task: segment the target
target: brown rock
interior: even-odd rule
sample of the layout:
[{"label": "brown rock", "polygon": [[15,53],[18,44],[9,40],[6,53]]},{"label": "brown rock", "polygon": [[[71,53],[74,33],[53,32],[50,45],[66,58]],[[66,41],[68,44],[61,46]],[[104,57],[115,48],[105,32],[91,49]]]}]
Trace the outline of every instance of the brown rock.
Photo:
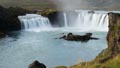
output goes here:
[{"label": "brown rock", "polygon": [[98,40],[98,38],[92,37],[91,38],[92,34],[93,33],[85,33],[87,34],[80,36],[82,35],[75,35],[71,33],[68,33],[68,34],[61,37],[60,38],[60,39],[64,39],[70,41],[77,41],[86,42],[91,39],[92,40]]},{"label": "brown rock", "polygon": [[30,64],[28,68],[46,68],[46,66],[44,64],[37,61],[35,61],[31,64]]}]

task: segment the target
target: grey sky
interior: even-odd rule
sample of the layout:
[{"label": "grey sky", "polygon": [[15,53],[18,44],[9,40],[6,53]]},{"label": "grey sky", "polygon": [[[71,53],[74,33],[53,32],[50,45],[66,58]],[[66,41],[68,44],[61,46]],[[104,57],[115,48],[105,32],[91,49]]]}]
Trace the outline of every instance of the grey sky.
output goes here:
[{"label": "grey sky", "polygon": [[[64,8],[62,9],[69,8],[67,9],[81,8],[92,9],[96,9],[111,10],[120,10],[120,0],[52,0],[57,6],[59,8]],[[0,3],[1,4],[5,6],[9,5],[10,6],[18,6],[16,5],[23,6],[21,5],[29,6],[33,6],[34,5],[34,7],[41,5],[39,3],[44,1],[45,2],[52,1],[50,0],[1,0]],[[33,2],[34,4],[32,4]]]}]

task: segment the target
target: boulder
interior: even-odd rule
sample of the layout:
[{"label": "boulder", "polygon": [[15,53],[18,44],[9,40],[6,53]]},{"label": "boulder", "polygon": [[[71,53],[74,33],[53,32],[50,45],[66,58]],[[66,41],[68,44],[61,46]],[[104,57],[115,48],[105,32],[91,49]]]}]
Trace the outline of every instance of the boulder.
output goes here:
[{"label": "boulder", "polygon": [[28,68],[46,68],[46,66],[44,64],[37,61],[35,61],[31,64],[30,64]]},{"label": "boulder", "polygon": [[71,33],[68,33],[68,34],[61,37],[60,38],[60,39],[64,39],[70,41],[80,41],[85,42],[91,39],[96,40],[98,40],[98,38],[92,37],[91,38],[92,34],[93,33],[87,33],[84,35],[75,35]]},{"label": "boulder", "polygon": [[88,11],[88,13],[95,13],[94,10],[90,10],[92,11]]}]

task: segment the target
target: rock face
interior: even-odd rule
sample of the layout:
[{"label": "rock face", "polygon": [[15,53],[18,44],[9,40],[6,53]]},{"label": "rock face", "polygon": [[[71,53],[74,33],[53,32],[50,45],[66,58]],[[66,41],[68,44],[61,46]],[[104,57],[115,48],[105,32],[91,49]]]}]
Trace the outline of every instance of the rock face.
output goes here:
[{"label": "rock face", "polygon": [[31,64],[30,64],[28,68],[46,68],[46,66],[42,63],[37,62],[39,61],[35,61]]},{"label": "rock face", "polygon": [[1,32],[0,33],[0,38],[3,38],[7,35],[5,33]]},{"label": "rock face", "polygon": [[7,31],[20,30],[21,28],[21,24],[19,20],[18,21],[18,16],[21,15],[23,15],[27,13],[30,13],[30,11],[20,8],[17,7],[13,8],[14,7],[5,8],[1,6],[0,7],[0,31],[4,31],[3,32]]},{"label": "rock face", "polygon": [[64,20],[63,12],[54,12],[47,15],[49,16],[47,16],[49,19],[52,25],[56,25],[56,24],[60,26],[64,26],[65,25],[60,23],[65,21]]},{"label": "rock face", "polygon": [[120,54],[120,14],[114,13],[109,13],[109,31],[107,37],[108,44],[108,48],[104,50],[97,56],[96,60],[97,60],[102,63],[103,63],[115,57],[119,54]]},{"label": "rock face", "polygon": [[109,31],[107,37],[108,45],[108,49],[112,50],[113,51],[112,56],[114,56],[118,54],[119,52],[120,54],[120,14],[114,13],[109,13]]},{"label": "rock face", "polygon": [[19,15],[25,15],[26,13],[30,13],[32,12],[21,8],[15,7],[14,9],[13,7],[5,8],[1,6],[0,7],[0,37],[5,37],[5,34],[10,31],[20,30],[21,28],[21,24],[18,18]]},{"label": "rock face", "polygon": [[64,22],[63,12],[61,11],[54,10],[48,9],[44,9],[46,10],[42,10],[40,14],[43,16],[47,17],[50,21],[53,26],[56,25],[62,26],[65,25],[60,23],[63,22]]},{"label": "rock face", "polygon": [[98,38],[92,37],[91,38],[92,34],[93,33],[85,33],[87,34],[80,36],[82,35],[75,35],[71,33],[68,33],[68,34],[61,37],[60,38],[60,39],[64,39],[70,41],[77,41],[86,42],[91,39],[96,40],[98,40]]}]

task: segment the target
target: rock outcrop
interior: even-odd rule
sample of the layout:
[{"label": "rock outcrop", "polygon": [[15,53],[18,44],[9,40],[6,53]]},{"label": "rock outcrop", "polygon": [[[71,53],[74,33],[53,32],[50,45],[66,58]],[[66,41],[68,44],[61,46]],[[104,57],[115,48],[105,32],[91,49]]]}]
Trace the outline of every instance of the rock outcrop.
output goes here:
[{"label": "rock outcrop", "polygon": [[[63,13],[62,11],[47,11],[46,13],[42,13],[42,15],[48,17],[48,18],[53,26],[56,25],[63,26],[65,25],[60,23],[63,22],[64,22],[64,18]],[[48,14],[47,15],[47,13],[48,13]]]},{"label": "rock outcrop", "polygon": [[109,51],[112,51],[111,55],[112,54],[111,56],[113,57],[119,54],[120,52],[120,14],[116,13],[109,13],[109,31],[107,36],[108,46]]},{"label": "rock outcrop", "polygon": [[25,15],[26,13],[30,13],[32,12],[18,7],[14,7],[13,9],[13,7],[5,8],[1,6],[0,7],[0,37],[4,37],[6,36],[4,35],[8,33],[6,32],[19,30],[21,29],[21,24],[18,18],[19,15]]},{"label": "rock outcrop", "polygon": [[[120,54],[120,14],[116,13],[111,13],[107,14],[109,15],[109,31],[107,37],[108,44],[108,48],[104,50],[99,54],[97,58],[99,58],[99,60],[101,63],[106,62],[106,61],[115,57]],[[104,57],[105,56],[107,57]]]},{"label": "rock outcrop", "polygon": [[68,34],[61,37],[60,38],[60,39],[64,39],[70,41],[77,41],[86,42],[90,40],[98,40],[98,38],[92,37],[92,33],[87,33],[84,35],[75,35],[71,33],[68,33]]},{"label": "rock outcrop", "polygon": [[0,31],[4,31],[3,32],[7,31],[20,30],[21,28],[21,24],[19,20],[18,21],[18,16],[21,15],[25,15],[26,13],[30,13],[30,11],[17,7],[13,8],[14,7],[5,8],[1,6],[0,7]]},{"label": "rock outcrop", "polygon": [[35,61],[31,64],[30,64],[28,68],[46,68],[46,66],[44,64],[37,61]]}]

